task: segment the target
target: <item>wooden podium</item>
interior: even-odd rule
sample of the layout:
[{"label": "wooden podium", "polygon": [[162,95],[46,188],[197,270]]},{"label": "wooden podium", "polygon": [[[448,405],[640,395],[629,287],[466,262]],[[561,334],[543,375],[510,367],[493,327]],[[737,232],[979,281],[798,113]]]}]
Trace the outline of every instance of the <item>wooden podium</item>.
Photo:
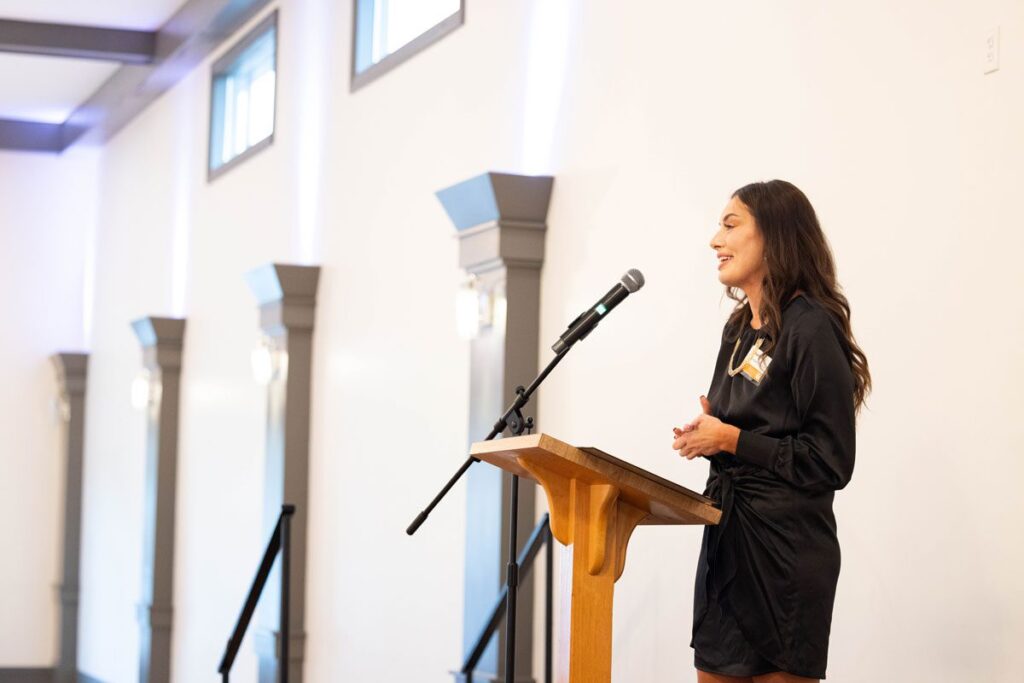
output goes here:
[{"label": "wooden podium", "polygon": [[611,683],[612,612],[614,583],[623,573],[627,543],[637,524],[718,524],[721,514],[708,498],[593,448],[576,448],[543,433],[475,443],[471,449],[472,456],[540,484],[547,496],[552,534],[562,545],[560,614],[556,651],[556,680],[560,683]]}]

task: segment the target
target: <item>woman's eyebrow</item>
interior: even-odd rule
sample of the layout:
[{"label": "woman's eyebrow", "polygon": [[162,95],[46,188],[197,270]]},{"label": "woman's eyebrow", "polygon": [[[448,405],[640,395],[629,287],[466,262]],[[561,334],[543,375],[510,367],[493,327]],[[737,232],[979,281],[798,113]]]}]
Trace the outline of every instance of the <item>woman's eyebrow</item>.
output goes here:
[{"label": "woman's eyebrow", "polygon": [[723,222],[731,217],[739,218],[738,214],[732,213],[725,215],[721,220],[721,222],[725,223]]}]

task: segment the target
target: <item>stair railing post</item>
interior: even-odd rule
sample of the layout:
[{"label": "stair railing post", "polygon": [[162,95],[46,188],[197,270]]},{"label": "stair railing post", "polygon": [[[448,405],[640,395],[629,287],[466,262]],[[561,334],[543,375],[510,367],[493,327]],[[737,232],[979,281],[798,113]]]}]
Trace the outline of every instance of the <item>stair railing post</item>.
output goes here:
[{"label": "stair railing post", "polygon": [[550,521],[548,521],[546,536],[546,547],[545,552],[546,558],[545,591],[545,683],[552,683],[553,667],[553,577],[554,556],[553,538],[550,526]]},{"label": "stair railing post", "polygon": [[284,504],[281,522],[281,561],[282,559],[280,622],[279,631],[281,639],[280,670],[280,683],[288,683],[289,661],[290,613],[289,609],[290,591],[290,520],[295,508]]}]

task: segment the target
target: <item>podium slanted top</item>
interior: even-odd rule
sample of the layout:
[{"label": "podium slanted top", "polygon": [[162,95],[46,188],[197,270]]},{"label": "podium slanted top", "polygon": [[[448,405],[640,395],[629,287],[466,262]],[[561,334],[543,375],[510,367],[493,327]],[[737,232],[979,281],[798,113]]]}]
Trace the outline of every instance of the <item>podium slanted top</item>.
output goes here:
[{"label": "podium slanted top", "polygon": [[471,448],[471,455],[509,472],[545,484],[537,475],[539,471],[569,480],[578,479],[589,484],[610,484],[618,488],[620,498],[639,510],[648,513],[639,523],[643,525],[685,524],[696,525],[718,524],[722,514],[711,499],[592,447],[578,448],[542,433],[474,443]]}]

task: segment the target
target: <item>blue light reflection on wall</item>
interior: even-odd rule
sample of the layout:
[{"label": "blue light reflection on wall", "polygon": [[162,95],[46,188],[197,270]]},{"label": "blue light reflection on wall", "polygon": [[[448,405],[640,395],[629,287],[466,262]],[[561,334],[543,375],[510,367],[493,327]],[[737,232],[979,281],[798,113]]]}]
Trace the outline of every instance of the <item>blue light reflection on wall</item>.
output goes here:
[{"label": "blue light reflection on wall", "polygon": [[541,175],[554,173],[554,144],[566,79],[575,0],[533,0],[527,38],[521,169],[524,174]]},{"label": "blue light reflection on wall", "polygon": [[327,3],[308,0],[295,8],[295,22],[301,26],[299,49],[299,67],[295,72],[303,74],[295,85],[297,96],[297,106],[293,114],[300,122],[297,131],[296,173],[295,173],[298,228],[294,240],[295,257],[300,264],[312,265],[317,262],[320,249],[320,223],[322,219],[322,192],[324,168],[325,131],[328,76],[327,66],[332,61],[326,56],[332,54],[330,38],[334,20],[328,13]]},{"label": "blue light reflection on wall", "polygon": [[185,317],[188,279],[190,230],[192,219],[193,180],[196,168],[200,168],[195,153],[193,117],[191,113],[195,111],[196,103],[192,90],[183,89],[178,98],[176,118],[176,136],[173,186],[172,191],[172,214],[171,314],[176,317]]},{"label": "blue light reflection on wall", "polygon": [[82,298],[81,302],[82,312],[82,331],[81,346],[83,350],[91,348],[93,320],[95,282],[95,268],[98,218],[95,214],[91,220],[85,220],[86,234],[84,242],[82,288]]}]

